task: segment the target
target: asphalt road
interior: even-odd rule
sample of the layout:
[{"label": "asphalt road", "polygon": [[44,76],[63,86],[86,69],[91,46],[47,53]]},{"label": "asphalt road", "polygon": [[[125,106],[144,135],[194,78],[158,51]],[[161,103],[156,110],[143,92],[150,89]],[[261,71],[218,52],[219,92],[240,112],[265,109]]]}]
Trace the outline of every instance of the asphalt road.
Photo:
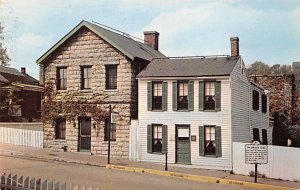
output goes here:
[{"label": "asphalt road", "polygon": [[232,185],[226,185],[188,181],[183,179],[179,179],[142,173],[137,173],[113,170],[99,167],[76,164],[71,164],[55,162],[50,162],[31,160],[24,159],[7,156],[0,156],[0,173],[10,173],[27,176],[70,183],[75,184],[99,187],[102,189],[125,190],[141,189],[146,190],[154,189],[157,190],[165,190],[169,189],[176,190],[183,190],[181,189],[190,190],[221,190],[253,190],[253,188],[249,188]]}]

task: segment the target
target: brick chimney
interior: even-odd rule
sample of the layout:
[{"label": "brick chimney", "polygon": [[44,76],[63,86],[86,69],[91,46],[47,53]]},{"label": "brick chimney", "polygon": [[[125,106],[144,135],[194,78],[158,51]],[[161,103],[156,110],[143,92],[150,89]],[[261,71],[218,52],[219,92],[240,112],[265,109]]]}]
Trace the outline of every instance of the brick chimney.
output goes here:
[{"label": "brick chimney", "polygon": [[144,34],[144,42],[145,44],[150,46],[154,48],[156,50],[158,50],[159,37],[159,33],[155,31],[145,31]]},{"label": "brick chimney", "polygon": [[230,38],[231,46],[231,56],[234,57],[239,56],[239,38],[237,37],[232,37]]},{"label": "brick chimney", "polygon": [[26,74],[26,68],[25,67],[21,67],[21,72],[22,74]]}]

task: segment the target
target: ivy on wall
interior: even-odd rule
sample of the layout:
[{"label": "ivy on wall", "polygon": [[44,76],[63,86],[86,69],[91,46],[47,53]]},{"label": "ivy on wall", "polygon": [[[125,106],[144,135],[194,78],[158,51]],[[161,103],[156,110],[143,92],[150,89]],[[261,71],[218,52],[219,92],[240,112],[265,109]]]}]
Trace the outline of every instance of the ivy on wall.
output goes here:
[{"label": "ivy on wall", "polygon": [[52,81],[45,82],[44,92],[44,96],[42,108],[42,122],[50,124],[54,122],[60,115],[70,121],[74,121],[79,116],[88,116],[92,118],[94,122],[98,124],[103,121],[109,117],[109,110],[108,106],[104,108],[100,101],[99,102],[95,101],[91,102],[85,99],[73,99],[77,92],[66,92],[63,96],[60,101],[53,100],[57,93],[54,89],[54,85]]}]

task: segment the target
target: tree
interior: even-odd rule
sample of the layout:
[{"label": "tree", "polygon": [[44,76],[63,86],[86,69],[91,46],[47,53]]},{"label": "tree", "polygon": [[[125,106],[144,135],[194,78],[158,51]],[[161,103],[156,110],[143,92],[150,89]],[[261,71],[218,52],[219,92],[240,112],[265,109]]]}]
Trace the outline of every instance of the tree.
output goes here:
[{"label": "tree", "polygon": [[20,104],[23,100],[20,97],[20,92],[19,94],[15,88],[16,87],[11,86],[10,88],[0,88],[0,115],[2,114],[10,116],[12,116],[19,110],[16,110],[15,106]]},{"label": "tree", "polygon": [[267,75],[271,74],[270,69],[270,67],[266,64],[260,61],[257,61],[252,64],[250,69],[249,70],[249,74],[252,75]]},{"label": "tree", "polygon": [[280,74],[280,64],[276,64],[272,66],[271,67],[270,69],[272,74]]},{"label": "tree", "polygon": [[8,55],[7,52],[7,51],[6,47],[3,46],[3,42],[4,38],[3,34],[4,26],[3,28],[1,21],[0,24],[0,65],[5,66],[9,65],[9,61],[11,60]]},{"label": "tree", "polygon": [[300,62],[293,62],[292,67],[293,72],[295,76],[295,85],[297,86],[294,86],[298,89],[300,89]]},{"label": "tree", "polygon": [[289,134],[288,126],[290,125],[288,123],[287,112],[285,111],[281,112],[275,112],[273,115],[274,119],[273,128],[273,132],[272,136],[273,140],[273,145],[283,146],[287,146],[287,141]]},{"label": "tree", "polygon": [[282,74],[291,74],[293,72],[292,69],[291,65],[281,65],[279,69],[279,73]]},{"label": "tree", "polygon": [[294,147],[300,147],[300,126],[298,125],[293,125],[295,126],[290,126],[289,129],[289,138],[290,138],[292,142],[291,146]]}]

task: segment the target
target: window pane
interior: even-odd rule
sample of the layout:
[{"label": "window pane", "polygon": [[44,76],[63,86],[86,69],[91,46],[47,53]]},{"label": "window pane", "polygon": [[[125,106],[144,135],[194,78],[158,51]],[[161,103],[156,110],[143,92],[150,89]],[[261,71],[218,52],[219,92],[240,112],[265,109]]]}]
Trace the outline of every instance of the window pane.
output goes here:
[{"label": "window pane", "polygon": [[210,127],[205,127],[205,133],[210,133]]},{"label": "window pane", "polygon": [[211,126],[206,126],[205,129],[205,154],[208,155],[215,155],[216,151],[215,150],[215,127]]},{"label": "window pane", "polygon": [[208,96],[214,96],[215,95],[215,91],[214,82],[206,82],[205,85],[205,95]]},{"label": "window pane", "polygon": [[215,127],[210,127],[210,131],[213,135],[215,132]]},{"label": "window pane", "polygon": [[154,94],[152,95],[157,96],[162,96],[162,83],[154,83],[153,88],[153,89]]},{"label": "window pane", "polygon": [[117,65],[108,65],[110,66],[106,66],[106,89],[116,89],[117,87]]},{"label": "window pane", "polygon": [[210,136],[211,135],[207,133],[205,137],[206,140],[211,140]]},{"label": "window pane", "polygon": [[153,152],[161,152],[162,150],[162,126],[153,125],[153,137],[152,142],[153,140],[152,149],[153,147]]},{"label": "window pane", "polygon": [[188,87],[187,83],[179,83],[179,96],[187,96],[188,92]]},{"label": "window pane", "polygon": [[56,139],[65,139],[66,129],[66,120],[62,118],[56,120],[55,133],[56,133],[55,136]]},{"label": "window pane", "polygon": [[156,136],[158,132],[157,126],[154,126],[153,128],[154,130],[153,134],[156,139],[158,137]]}]

